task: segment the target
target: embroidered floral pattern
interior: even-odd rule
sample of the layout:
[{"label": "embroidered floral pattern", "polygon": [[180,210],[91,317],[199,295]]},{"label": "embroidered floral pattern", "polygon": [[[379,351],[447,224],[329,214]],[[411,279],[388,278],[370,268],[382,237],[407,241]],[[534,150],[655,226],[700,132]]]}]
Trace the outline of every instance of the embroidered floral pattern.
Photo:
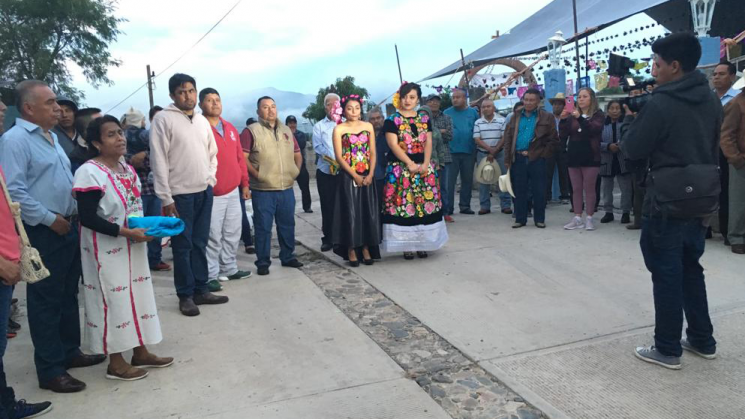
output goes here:
[{"label": "embroidered floral pattern", "polygon": [[123,248],[119,247],[120,248],[116,248],[106,251],[106,253],[110,255],[115,254],[113,255],[117,254],[123,250]]},{"label": "embroidered floral pattern", "polygon": [[131,323],[132,322],[128,321],[118,325],[116,325],[117,330],[118,329],[124,329],[128,327]]},{"label": "embroidered floral pattern", "polygon": [[91,328],[98,328],[98,326],[92,322],[91,321],[87,321],[86,323],[86,327],[87,326]]},{"label": "embroidered floral pattern", "polygon": [[145,320],[153,319],[157,317],[157,314],[145,314],[139,317],[142,319]]},{"label": "embroidered floral pattern", "polygon": [[343,157],[345,160],[356,173],[363,174],[369,171],[370,167],[370,149],[369,138],[370,134],[367,130],[357,134],[351,134],[347,133],[342,135],[342,149]]},{"label": "embroidered floral pattern", "polygon": [[111,288],[110,291],[113,292],[123,292],[127,290],[129,288],[126,286],[116,286],[118,287]]},{"label": "embroidered floral pattern", "polygon": [[[421,111],[414,117],[405,117],[398,112],[393,117],[393,121],[398,128],[399,146],[402,150],[408,154],[417,154],[424,153],[424,145],[427,140],[429,117],[425,112]],[[418,135],[415,136],[412,129],[412,125],[416,126]]]},{"label": "embroidered floral pattern", "polygon": [[133,282],[138,282],[140,283],[145,282],[151,279],[151,277],[147,276],[141,276],[134,279],[133,278]]},{"label": "embroidered floral pattern", "polygon": [[96,290],[96,287],[94,285],[90,284],[83,284],[83,287],[87,290]]}]

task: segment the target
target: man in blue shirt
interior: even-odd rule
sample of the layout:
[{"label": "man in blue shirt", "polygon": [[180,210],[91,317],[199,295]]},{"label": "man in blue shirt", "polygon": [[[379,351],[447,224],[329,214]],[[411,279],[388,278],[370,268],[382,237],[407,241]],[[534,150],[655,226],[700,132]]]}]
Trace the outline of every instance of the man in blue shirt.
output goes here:
[{"label": "man in blue shirt", "polygon": [[34,345],[34,356],[40,388],[62,393],[81,392],[87,385],[67,374],[67,369],[95,365],[107,359],[105,355],[84,355],[80,350],[80,327],[77,294],[81,271],[80,252],[77,227],[76,204],[72,196],[73,180],[69,160],[51,129],[58,123],[59,106],[51,89],[41,81],[29,80],[19,83],[16,89],[17,107],[21,115],[14,127],[4,134],[0,142],[0,163],[6,175],[8,189],[12,199],[20,204],[24,226],[32,246],[39,250],[45,265],[51,273],[51,277],[27,286],[28,318],[31,337]]},{"label": "man in blue shirt", "polygon": [[332,173],[330,163],[323,159],[326,157],[335,161],[335,157],[332,137],[333,131],[337,124],[332,118],[334,106],[341,98],[333,93],[328,93],[324,99],[324,104],[326,112],[326,117],[314,126],[312,138],[313,148],[317,156],[317,172],[316,177],[322,216],[322,242],[321,251],[330,251],[333,247],[331,242],[332,222],[335,200],[339,179],[336,173]]},{"label": "man in blue shirt", "polygon": [[479,116],[475,109],[467,106],[466,93],[461,89],[455,89],[452,94],[452,102],[453,106],[445,110],[444,114],[450,116],[453,126],[453,137],[449,144],[453,163],[449,163],[448,174],[448,206],[445,210],[445,215],[452,215],[454,211],[455,189],[456,182],[459,173],[461,178],[461,186],[459,206],[461,214],[474,214],[470,207],[472,190],[476,147],[473,139],[474,125]]}]

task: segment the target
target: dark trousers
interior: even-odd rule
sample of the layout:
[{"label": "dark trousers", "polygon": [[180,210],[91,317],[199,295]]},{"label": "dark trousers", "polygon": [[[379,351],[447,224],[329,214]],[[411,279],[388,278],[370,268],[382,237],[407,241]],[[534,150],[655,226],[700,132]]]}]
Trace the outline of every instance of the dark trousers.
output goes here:
[{"label": "dark trousers", "polygon": [[[151,195],[142,195],[143,209],[144,216],[162,216],[162,211],[161,200],[155,195]],[[149,265],[152,268],[162,262],[162,245],[160,237],[155,239],[147,243]]]},{"label": "dark trousers", "polygon": [[645,198],[646,190],[644,184],[646,175],[644,171],[636,170],[632,173],[633,183],[633,203],[634,225],[641,226],[642,222],[642,217],[643,203]]},{"label": "dark trousers", "polygon": [[252,203],[254,211],[256,250],[257,259],[255,263],[257,267],[270,267],[271,244],[273,223],[276,219],[277,232],[280,249],[280,259],[282,263],[287,263],[295,259],[294,251],[295,247],[295,198],[292,188],[281,191],[252,191]]},{"label": "dark trousers", "polygon": [[718,213],[719,225],[719,230],[722,235],[727,238],[729,226],[729,195],[730,165],[720,149],[719,153],[720,155],[720,182],[721,186],[720,201],[720,208]]},{"label": "dark trousers", "polygon": [[558,170],[559,187],[560,191],[560,199],[565,200],[571,199],[571,187],[568,172],[568,160],[565,152],[560,152],[546,160],[547,170],[547,177],[546,200],[550,201],[552,197],[552,190],[554,174]]},{"label": "dark trousers", "polygon": [[244,244],[244,246],[253,246],[253,242],[251,230],[251,225],[248,219],[248,216],[246,212],[246,202],[241,196],[240,201],[242,216],[242,225],[241,240]]},{"label": "dark trousers", "polygon": [[80,255],[78,228],[75,224],[67,235],[60,236],[44,225],[32,226],[25,225],[26,231],[31,243],[40,253],[43,261],[52,276],[36,283],[27,285],[28,320],[31,338],[34,345],[34,357],[39,383],[45,383],[54,378],[66,373],[66,364],[81,353],[79,348],[81,340],[78,301],[78,287],[82,271]]},{"label": "dark trousers", "polygon": [[[386,182],[386,178],[381,178],[383,179],[375,179],[375,181],[377,189],[379,208],[379,212],[381,212],[381,214],[384,207],[384,189]],[[382,222],[382,217],[380,217],[380,218]]]},{"label": "dark trousers", "polygon": [[[527,222],[528,204],[529,198],[531,198],[534,214],[534,223],[545,223],[545,215],[546,203],[545,196],[547,176],[546,175],[546,160],[542,158],[537,159],[531,162],[528,157],[517,154],[515,160],[510,169],[512,185],[515,196],[515,218],[517,223],[526,224]],[[528,196],[532,193],[532,197]]]},{"label": "dark trousers", "polygon": [[323,173],[317,169],[317,185],[321,207],[322,223],[322,230],[323,236],[321,241],[325,244],[331,244],[332,236],[332,225],[335,201],[340,177]]},{"label": "dark trousers", "polygon": [[472,193],[475,158],[475,154],[459,153],[452,153],[452,163],[449,164],[447,177],[448,177],[447,189],[448,197],[448,207],[446,210],[446,215],[452,215],[454,211],[456,182],[459,174],[461,181],[459,207],[461,211],[470,209]]},{"label": "dark trousers", "polygon": [[301,191],[302,201],[302,206],[303,210],[307,210],[311,209],[311,196],[309,186],[309,174],[306,167],[304,163],[296,180],[299,187]]},{"label": "dark trousers", "polygon": [[703,267],[699,261],[705,250],[705,228],[702,219],[681,220],[656,216],[643,218],[640,244],[646,266],[652,275],[655,310],[655,346],[663,354],[669,356],[681,356],[682,350],[680,342],[682,333],[684,313],[688,324],[686,334],[689,342],[695,347],[706,351],[715,349],[716,345],[709,313]]},{"label": "dark trousers", "polygon": [[196,294],[203,294],[207,292],[208,272],[206,253],[206,248],[209,237],[213,197],[213,191],[210,185],[205,191],[189,194],[177,195],[173,196],[179,216],[185,222],[185,229],[181,234],[172,238],[172,246],[174,261],[174,280],[177,294],[180,298],[191,297]]},{"label": "dark trousers", "polygon": [[15,396],[12,388],[8,387],[6,377],[4,371],[3,359],[7,345],[7,330],[8,320],[10,313],[10,307],[13,288],[0,282],[0,419],[7,419],[11,417],[9,412],[15,407]]}]

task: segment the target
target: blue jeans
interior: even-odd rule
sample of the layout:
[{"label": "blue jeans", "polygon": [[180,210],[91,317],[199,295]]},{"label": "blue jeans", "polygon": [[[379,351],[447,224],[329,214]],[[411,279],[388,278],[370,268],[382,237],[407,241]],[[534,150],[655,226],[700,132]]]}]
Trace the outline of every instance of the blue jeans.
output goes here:
[{"label": "blue jeans", "polygon": [[174,281],[177,293],[180,298],[192,297],[196,294],[202,294],[207,293],[208,271],[206,255],[206,248],[209,237],[213,195],[212,187],[210,185],[205,191],[189,194],[177,195],[173,196],[179,216],[185,222],[185,229],[181,234],[172,238],[172,247],[174,259]]},{"label": "blue jeans", "polygon": [[442,201],[442,207],[444,210],[444,215],[452,215],[452,209],[450,205],[451,202],[448,191],[449,177],[449,172],[450,163],[442,164],[438,175],[440,182],[440,193]]},{"label": "blue jeans", "polygon": [[455,195],[456,184],[458,176],[460,173],[461,184],[459,204],[459,208],[461,211],[470,209],[470,204],[472,193],[473,179],[475,160],[475,155],[466,153],[452,153],[452,163],[448,164],[448,180],[447,184],[448,200],[448,206],[446,209],[446,215],[452,215],[454,211]]},{"label": "blue jeans", "polygon": [[529,200],[532,201],[534,214],[534,223],[545,223],[546,195],[546,185],[547,181],[546,168],[546,160],[542,158],[530,162],[528,157],[517,154],[515,160],[510,169],[512,185],[515,196],[515,218],[517,223],[526,224],[529,204]]},{"label": "blue jeans", "polygon": [[664,219],[660,216],[650,217],[645,216],[642,222],[642,231],[640,244],[646,267],[652,273],[653,292],[655,308],[655,346],[662,354],[670,356],[681,356],[682,350],[680,342],[682,333],[684,313],[688,324],[686,334],[689,342],[695,347],[705,351],[714,350],[716,345],[709,313],[704,274],[704,270],[699,261],[705,251],[705,236],[707,228],[700,219]]},{"label": "blue jeans", "polygon": [[60,236],[44,225],[31,226],[24,225],[32,246],[40,252],[43,262],[51,274],[48,278],[27,286],[28,321],[30,334],[34,347],[34,357],[39,383],[45,383],[54,378],[66,373],[66,364],[81,354],[79,347],[81,339],[78,297],[78,289],[82,273],[79,242],[78,226],[74,224],[66,236]]},{"label": "blue jeans", "polygon": [[[151,195],[142,195],[143,209],[144,216],[162,216],[162,209],[161,200],[155,195]],[[152,268],[162,262],[162,245],[160,237],[155,239],[147,243],[149,266]]]},{"label": "blue jeans", "polygon": [[276,218],[277,231],[280,248],[279,256],[282,263],[287,263],[295,259],[295,196],[292,188],[281,191],[266,191],[252,190],[252,202],[254,211],[256,250],[257,259],[255,263],[257,267],[268,267],[272,264],[270,258],[271,250],[272,226]]},{"label": "blue jeans", "polygon": [[246,201],[240,197],[240,202],[242,214],[242,227],[241,240],[245,246],[253,246],[253,242],[251,230],[251,224],[249,223],[248,216],[246,213]]},{"label": "blue jeans", "polygon": [[[490,198],[491,194],[491,185],[486,185],[480,184],[479,191],[480,209],[485,210],[491,210],[491,202]],[[500,205],[500,209],[510,209],[512,205],[512,196],[507,192],[500,192],[499,195]],[[506,170],[504,162],[504,151],[497,154],[496,159],[502,173],[506,173]],[[477,155],[477,160],[476,165],[480,164],[482,160],[488,156],[487,153],[479,151]]]},{"label": "blue jeans", "polygon": [[4,370],[3,359],[7,345],[7,328],[12,294],[13,288],[0,282],[0,419],[7,419],[9,416],[9,410],[15,406],[15,397],[12,388],[8,387]]}]

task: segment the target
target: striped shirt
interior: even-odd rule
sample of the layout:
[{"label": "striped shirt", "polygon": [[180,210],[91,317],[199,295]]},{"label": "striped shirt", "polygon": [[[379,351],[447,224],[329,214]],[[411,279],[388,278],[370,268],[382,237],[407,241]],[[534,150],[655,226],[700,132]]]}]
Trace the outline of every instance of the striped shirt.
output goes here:
[{"label": "striped shirt", "polygon": [[[490,147],[494,147],[502,138],[506,122],[505,118],[497,114],[496,113],[490,121],[488,121],[483,117],[480,118],[475,122],[473,135],[474,139],[479,138]],[[486,150],[479,146],[478,145],[478,150],[482,152],[488,152]]]}]

